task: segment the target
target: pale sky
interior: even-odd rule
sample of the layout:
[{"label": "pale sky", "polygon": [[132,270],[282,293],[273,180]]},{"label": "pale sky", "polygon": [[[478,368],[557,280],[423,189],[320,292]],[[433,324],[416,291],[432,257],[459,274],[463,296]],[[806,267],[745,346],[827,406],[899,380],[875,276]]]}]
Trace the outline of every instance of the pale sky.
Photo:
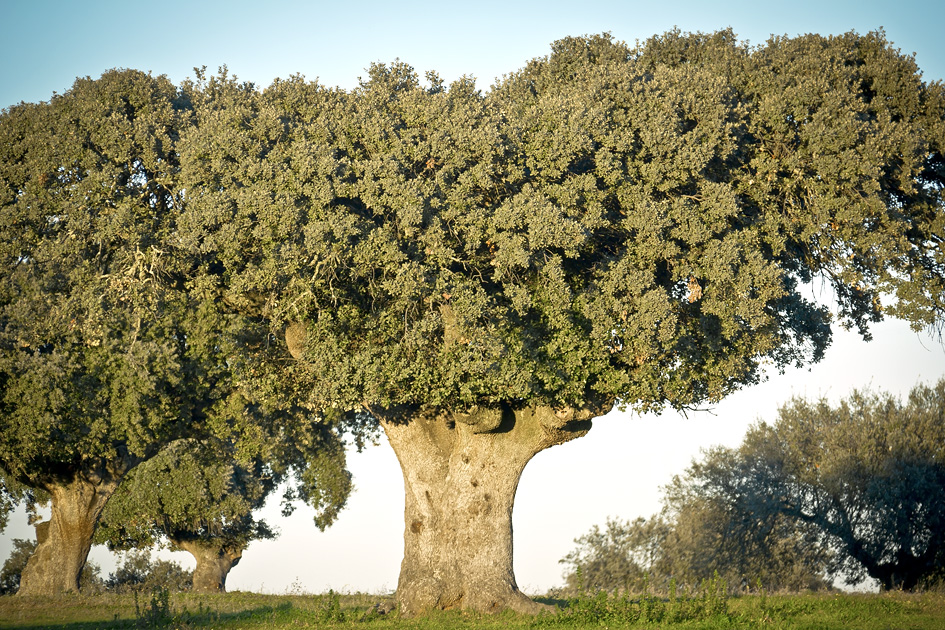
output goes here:
[{"label": "pale sky", "polygon": [[[68,89],[77,76],[97,77],[110,67],[135,68],[166,75],[176,83],[193,75],[193,67],[227,65],[231,73],[265,88],[275,78],[298,74],[327,85],[352,88],[371,62],[407,61],[421,74],[434,70],[447,82],[471,74],[484,91],[499,77],[548,52],[552,42],[565,36],[605,32],[630,43],[677,27],[685,31],[712,31],[731,26],[740,38],[761,44],[773,34],[866,32],[880,28],[903,53],[914,53],[927,81],[945,78],[945,3],[934,1],[797,1],[789,2],[688,0],[679,2],[598,1],[368,2],[210,2],[169,0],[154,3],[0,0],[5,35],[0,40],[0,107],[43,100]],[[643,416],[614,412],[598,420],[588,436],[539,454],[525,469],[514,506],[515,570],[519,587],[536,594],[562,583],[560,559],[573,548],[573,539],[611,516],[627,519],[653,514],[659,507],[659,489],[704,449],[717,444],[738,445],[748,425],[759,419],[774,420],[777,407],[793,396],[826,396],[835,401],[857,387],[869,386],[905,395],[917,381],[932,383],[945,376],[945,350],[937,338],[911,332],[903,322],[890,321],[876,327],[871,344],[839,329],[824,361],[808,369],[772,375],[768,382],[732,396],[707,414]],[[267,521],[282,531],[278,540],[253,543],[227,579],[228,590],[324,592],[331,588],[337,591],[389,592],[396,588],[403,543],[403,484],[397,459],[384,441],[349,459],[357,490],[333,528],[319,533],[304,506],[288,519],[280,516],[277,504],[263,511]],[[0,563],[10,554],[12,539],[33,537],[20,511],[0,538]],[[90,556],[107,573],[115,568],[115,557],[96,547]],[[192,568],[189,554],[161,552]]]}]

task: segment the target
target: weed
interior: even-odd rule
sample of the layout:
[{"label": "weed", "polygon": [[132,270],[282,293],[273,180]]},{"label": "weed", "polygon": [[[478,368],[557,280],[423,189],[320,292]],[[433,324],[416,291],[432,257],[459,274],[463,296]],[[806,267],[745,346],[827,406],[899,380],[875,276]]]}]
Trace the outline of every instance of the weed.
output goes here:
[{"label": "weed", "polygon": [[287,595],[292,595],[296,596],[305,595],[306,592],[299,579],[297,575],[286,592]]},{"label": "weed", "polygon": [[141,630],[147,630],[167,626],[171,621],[169,591],[165,588],[152,592],[149,604],[143,608],[140,606],[137,591],[134,592],[135,615],[135,628]]},{"label": "weed", "polygon": [[317,596],[318,605],[317,606],[317,619],[323,623],[345,622],[346,614],[342,609],[339,595],[330,589],[326,595]]}]

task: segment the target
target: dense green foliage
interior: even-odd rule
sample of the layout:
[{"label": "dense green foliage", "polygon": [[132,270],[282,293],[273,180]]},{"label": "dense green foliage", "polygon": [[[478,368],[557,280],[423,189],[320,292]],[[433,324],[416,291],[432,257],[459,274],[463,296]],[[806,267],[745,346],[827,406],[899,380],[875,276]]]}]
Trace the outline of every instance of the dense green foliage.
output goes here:
[{"label": "dense green foliage", "polygon": [[731,505],[716,497],[700,497],[681,489],[692,480],[681,477],[663,498],[663,512],[647,519],[639,518],[631,522],[609,519],[603,529],[597,526],[575,540],[577,547],[560,561],[567,566],[564,591],[568,594],[594,594],[599,592],[625,594],[653,593],[666,597],[670,592],[691,593],[708,581],[720,580],[733,592],[765,590],[769,592],[796,592],[829,588],[826,579],[830,554],[818,545],[815,538],[785,518],[772,518],[762,525],[755,514],[738,505]]},{"label": "dense green foliage", "polygon": [[352,487],[350,473],[346,470],[344,444],[329,426],[316,421],[309,424],[309,440],[305,443],[280,440],[266,449],[267,459],[258,456],[246,462],[240,461],[233,449],[218,441],[184,440],[172,443],[153,458],[135,468],[122,483],[104,510],[96,531],[96,542],[105,543],[112,549],[138,549],[168,543],[174,546],[187,541],[197,541],[207,545],[243,550],[253,540],[274,538],[275,534],[264,521],[257,520],[254,515],[282,482],[286,482],[282,513],[289,515],[300,498],[315,508],[315,523],[321,530],[330,525],[344,506]]},{"label": "dense green foliage", "polygon": [[216,540],[222,545],[244,548],[251,540],[272,538],[274,534],[265,523],[254,519],[253,512],[261,507],[277,482],[259,460],[242,467],[220,449],[216,450],[204,442],[180,441],[171,444],[150,460],[136,467],[124,480],[108,503],[96,528],[95,540],[99,543],[107,543],[110,549],[141,549],[175,540],[197,539]]},{"label": "dense green foliage", "polygon": [[152,559],[149,550],[132,551],[125,554],[122,563],[104,580],[103,587],[111,592],[124,593],[135,592],[150,593],[161,590],[165,590],[174,593],[191,590],[193,571],[185,570],[176,562],[158,559]]},{"label": "dense green foliage", "polygon": [[[5,110],[0,121],[0,211],[2,342],[3,425],[0,461],[12,481],[28,479],[38,483],[123,458],[132,463],[153,455],[172,438],[205,434],[238,435],[237,447],[252,453],[263,448],[256,438],[264,426],[267,436],[294,429],[294,422],[280,428],[278,411],[299,415],[293,398],[249,379],[251,372],[240,372],[246,352],[286,357],[284,346],[273,346],[249,317],[224,302],[198,273],[208,263],[181,242],[180,214],[185,204],[177,145],[181,132],[194,124],[189,97],[165,80],[134,71],[111,71],[98,80],[79,79],[70,91],[42,104],[22,104]],[[313,430],[310,422],[299,429],[299,440]]]},{"label": "dense green foliage", "polygon": [[0,572],[0,595],[13,594],[18,590],[20,581],[20,575],[35,547],[35,542],[21,539],[12,539],[12,548],[10,556],[6,558]]},{"label": "dense green foliage", "polygon": [[236,389],[229,363],[242,327],[228,318],[212,301],[200,299],[187,290],[189,268],[194,262],[175,245],[175,210],[182,201],[176,181],[178,158],[173,145],[188,116],[172,84],[136,71],[109,72],[98,81],[79,80],[68,93],[56,96],[48,103],[19,105],[5,111],[0,122],[0,266],[0,378],[1,388],[0,465],[9,478],[31,487],[45,489],[76,477],[99,478],[118,477],[173,438],[207,429],[208,419],[232,414],[226,407]]},{"label": "dense green foliage", "polygon": [[815,543],[817,537],[809,529],[783,517],[773,517],[760,524],[750,506],[730,504],[720,497],[708,497],[692,490],[693,479],[685,474],[667,488],[663,512],[659,518],[670,525],[661,543],[660,565],[664,576],[672,575],[681,582],[694,584],[713,575],[722,575],[732,588],[742,591],[762,588],[770,592],[796,592],[829,588],[829,570],[832,552]]},{"label": "dense green foliage", "polygon": [[[199,417],[211,411],[160,397],[172,383],[139,378],[145,373],[177,373],[194,399],[220,404],[220,391],[204,397],[201,388],[222,376],[208,367],[159,371],[195,354],[219,371],[226,334],[203,346],[202,334],[223,332],[221,305],[265,320],[269,331],[305,330],[303,366],[287,364],[264,343],[240,348],[279,367],[279,382],[300,384],[293,393],[315,405],[375,403],[457,407],[515,401],[560,404],[613,399],[641,407],[696,404],[757,380],[760,366],[817,360],[829,339],[828,312],[803,297],[798,284],[820,275],[832,283],[846,321],[864,327],[882,315],[881,293],[897,297],[885,310],[921,325],[935,325],[942,308],[942,87],[923,83],[916,65],[877,34],[781,39],[750,49],[725,31],[711,35],[667,33],[634,50],[603,36],[560,40],[549,57],[535,60],[484,94],[465,78],[447,87],[431,74],[425,87],[405,64],[374,65],[362,85],[348,94],[292,78],[260,91],[222,75],[174,89],[165,80],[114,72],[98,82],[84,81],[49,104],[14,106],[4,116],[4,240],[8,399],[42,401],[43,408],[18,410],[17,452],[27,453],[68,396],[15,396],[31,386],[48,392],[79,368],[64,365],[66,348],[87,362],[95,384],[79,383],[95,396],[76,426],[101,425],[107,392],[129,392],[129,400],[113,405],[127,426],[169,431],[161,417]],[[128,441],[133,454],[145,448],[141,434]],[[185,334],[187,348],[166,345]],[[55,281],[73,275],[68,291]]]},{"label": "dense green foliage", "polygon": [[[327,425],[345,418],[301,407],[286,382],[258,378],[244,359],[264,355],[269,366],[288,356],[284,346],[271,343],[268,327],[259,325],[258,315],[227,303],[202,271],[216,262],[185,246],[181,238],[181,214],[187,202],[180,181],[181,157],[176,144],[194,121],[191,95],[158,78],[135,71],[110,71],[97,80],[79,79],[70,91],[44,103],[15,105],[0,116],[0,356],[0,525],[17,502],[36,503],[54,499],[51,545],[76,545],[92,529],[79,523],[95,519],[117,484],[128,472],[177,439],[213,439],[225,443],[233,457],[296,476],[295,495],[322,507],[320,527],[329,524],[351,489],[337,440],[322,440]],[[165,487],[180,504],[194,485],[174,484]],[[95,488],[96,502],[74,501],[83,488]],[[322,456],[314,452],[322,445],[333,451]],[[295,451],[296,459],[274,460]],[[297,456],[304,451],[307,460],[303,467]],[[73,506],[86,505],[81,517]],[[74,497],[68,508],[62,496]]]},{"label": "dense green foliage", "polygon": [[[446,87],[432,74],[424,85],[406,64],[374,65],[360,87],[348,93],[290,79],[260,92],[222,77],[197,84],[196,126],[181,145],[188,199],[187,242],[217,257],[224,285],[268,314],[276,331],[294,327],[306,351],[292,371],[319,404],[466,408],[479,404],[573,404],[614,400],[641,408],[696,405],[758,380],[762,364],[781,366],[818,359],[829,340],[830,313],[803,296],[802,283],[824,277],[838,296],[841,320],[866,330],[887,312],[924,326],[939,323],[943,307],[942,190],[943,101],[941,86],[924,84],[912,59],[902,56],[878,34],[780,39],[750,49],[725,31],[710,36],[669,33],[633,50],[604,36],[557,41],[551,55],[509,75],[485,95],[464,78]],[[896,296],[883,308],[879,295]]]}]

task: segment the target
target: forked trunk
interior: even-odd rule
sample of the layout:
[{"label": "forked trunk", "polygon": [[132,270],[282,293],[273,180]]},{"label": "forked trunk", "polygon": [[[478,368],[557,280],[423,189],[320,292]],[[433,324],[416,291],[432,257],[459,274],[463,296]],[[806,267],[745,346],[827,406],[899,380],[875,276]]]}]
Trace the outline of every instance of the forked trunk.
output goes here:
[{"label": "forked trunk", "polygon": [[522,612],[536,612],[545,607],[522,594],[516,584],[513,568],[512,511],[515,494],[523,468],[537,452],[585,434],[590,428],[590,419],[600,413],[595,409],[555,411],[549,408],[502,409],[475,408],[467,413],[418,414],[370,409],[378,417],[401,464],[405,486],[405,548],[397,593],[401,613],[409,616],[435,609],[460,608],[488,612],[510,609]]},{"label": "forked trunk", "polygon": [[190,553],[196,559],[196,567],[193,573],[193,591],[201,593],[226,593],[225,584],[229,572],[240,561],[244,547],[240,545],[230,545],[215,541],[187,540],[175,540],[174,544],[181,549]]},{"label": "forked trunk", "polygon": [[80,479],[75,479],[68,484],[56,485],[47,488],[51,496],[51,519],[37,526],[37,546],[22,573],[18,595],[54,595],[66,592],[78,592],[80,575],[86,563],[91,546],[95,526],[104,507],[118,485],[118,481],[110,479],[96,483]]}]

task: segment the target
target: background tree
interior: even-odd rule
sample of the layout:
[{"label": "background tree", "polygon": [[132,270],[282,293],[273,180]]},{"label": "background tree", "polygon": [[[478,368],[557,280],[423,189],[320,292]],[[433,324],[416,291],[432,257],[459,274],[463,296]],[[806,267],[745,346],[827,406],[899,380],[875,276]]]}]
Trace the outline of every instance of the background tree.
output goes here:
[{"label": "background tree", "polygon": [[571,567],[566,577],[567,587],[612,590],[639,585],[640,576],[647,573],[659,589],[671,578],[690,585],[719,574],[732,586],[753,586],[757,579],[768,590],[798,590],[824,588],[826,578],[842,576],[852,585],[869,576],[886,589],[913,589],[941,579],[945,565],[945,467],[941,464],[945,442],[945,380],[933,386],[916,385],[905,404],[888,394],[856,392],[835,407],[823,399],[812,402],[797,398],[781,408],[776,423],[753,425],[739,449],[714,448],[665,488],[662,513],[646,521],[608,521],[605,532],[596,527],[576,541],[579,547],[561,561]]},{"label": "background tree", "polygon": [[19,588],[21,574],[34,550],[36,546],[35,541],[20,539],[12,539],[13,548],[9,557],[6,559],[0,572],[0,595],[15,594]]},{"label": "background tree", "polygon": [[[225,455],[202,442],[179,441],[174,443],[146,463],[139,465],[121,484],[104,511],[96,531],[95,541],[106,543],[111,550],[145,550],[168,542],[171,547],[189,552],[197,563],[191,579],[196,592],[225,592],[225,581],[230,569],[238,563],[246,547],[254,540],[274,538],[275,534],[264,521],[257,521],[253,515],[264,503],[276,482],[258,461],[248,466],[241,466]],[[144,570],[130,572],[137,575]]]},{"label": "background tree", "polygon": [[812,402],[797,398],[780,409],[778,420],[772,425],[761,423],[751,428],[740,448],[717,459],[692,467],[693,490],[727,507],[742,505],[752,516],[730,531],[733,537],[743,537],[772,522],[785,522],[810,534],[820,548],[832,552],[831,572],[845,575],[852,585],[868,576],[878,581],[883,588],[910,590],[940,578],[945,564],[945,485],[945,380],[933,386],[916,385],[905,404],[888,394],[857,392],[834,408],[824,399]]},{"label": "background tree", "polygon": [[651,578],[657,578],[655,572],[668,526],[662,519],[655,517],[650,519],[638,518],[631,522],[608,518],[603,531],[595,524],[587,534],[574,540],[578,547],[558,562],[570,566],[565,575],[565,591],[569,594],[600,591],[617,592],[641,592],[644,586],[649,586]]},{"label": "background tree", "polygon": [[96,542],[106,542],[110,549],[142,549],[168,542],[171,547],[189,552],[197,560],[192,578],[193,590],[200,592],[224,592],[227,574],[239,561],[248,545],[255,540],[275,538],[275,534],[267,524],[254,516],[280,484],[286,483],[283,499],[283,514],[290,514],[297,499],[307,500],[316,510],[314,523],[322,530],[333,522],[351,492],[351,475],[345,468],[344,443],[336,433],[319,418],[304,424],[300,417],[296,433],[301,439],[272,444],[265,459],[261,456],[243,462],[224,444],[210,444],[193,440],[176,442],[165,448],[158,456],[139,466],[123,481],[105,509],[96,532]]},{"label": "background tree", "polygon": [[705,498],[688,487],[695,482],[688,475],[676,479],[663,496],[663,512],[647,519],[639,518],[633,521],[608,520],[604,530],[594,526],[589,533],[574,540],[578,546],[559,562],[568,566],[565,576],[565,591],[569,593],[602,591],[617,592],[641,592],[645,590],[666,595],[672,590],[698,589],[704,581],[721,577],[732,591],[742,591],[760,586],[766,590],[795,592],[828,588],[829,552],[818,545],[808,528],[781,517],[762,519],[742,505],[728,503],[717,497]]},{"label": "background tree", "polygon": [[303,388],[316,408],[364,408],[380,421],[402,465],[406,489],[405,553],[397,592],[402,611],[409,615],[432,608],[536,609],[518,590],[512,570],[511,510],[520,472],[535,453],[586,433],[592,419],[618,405],[644,410],[702,405],[761,379],[763,366],[801,365],[820,358],[830,339],[831,314],[804,296],[803,283],[823,277],[837,295],[840,322],[863,331],[888,312],[920,326],[940,324],[943,311],[943,94],[939,84],[925,85],[915,64],[877,34],[777,39],[751,50],[725,31],[710,35],[669,33],[633,50],[604,36],[560,40],[548,55],[507,76],[484,96],[468,78],[446,87],[431,73],[425,86],[406,64],[374,65],[359,87],[348,94],[291,79],[259,92],[224,79],[195,86],[197,124],[180,146],[189,200],[184,240],[217,261],[212,270],[234,302],[258,303],[273,335],[287,335],[296,364],[274,366]]},{"label": "background tree", "polygon": [[724,449],[716,449],[709,452],[665,489],[661,519],[670,524],[661,542],[659,561],[653,565],[663,584],[672,577],[679,583],[694,586],[717,575],[722,577],[732,590],[744,590],[760,586],[768,591],[785,591],[794,592],[829,588],[830,582],[832,553],[818,544],[816,534],[804,524],[774,514],[762,519],[751,502],[729,500],[703,492],[698,472],[712,466],[722,469],[732,461],[731,452]]},{"label": "background tree", "polygon": [[197,273],[205,262],[180,246],[176,220],[185,200],[178,183],[178,136],[191,119],[187,98],[165,79],[134,71],[109,71],[98,80],[78,79],[71,90],[44,103],[15,105],[0,114],[0,464],[5,480],[4,508],[43,492],[51,498],[51,518],[22,576],[20,594],[47,594],[77,590],[98,516],[123,477],[169,442],[187,436],[237,434],[248,449],[256,433],[247,426],[272,413],[239,378],[241,358],[250,352],[265,352],[266,335],[256,339],[253,322],[229,311]]}]

